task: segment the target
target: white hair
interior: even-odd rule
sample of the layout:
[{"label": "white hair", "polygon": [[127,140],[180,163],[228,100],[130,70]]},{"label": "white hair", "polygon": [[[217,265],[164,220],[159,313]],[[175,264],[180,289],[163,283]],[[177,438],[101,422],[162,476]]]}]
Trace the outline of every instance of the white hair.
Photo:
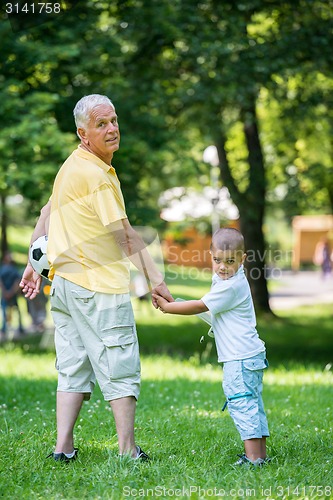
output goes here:
[{"label": "white hair", "polygon": [[96,106],[105,104],[110,105],[115,108],[111,100],[107,96],[98,94],[92,94],[82,97],[77,103],[74,108],[73,112],[75,123],[77,128],[85,128],[88,124],[90,117],[91,112]]}]

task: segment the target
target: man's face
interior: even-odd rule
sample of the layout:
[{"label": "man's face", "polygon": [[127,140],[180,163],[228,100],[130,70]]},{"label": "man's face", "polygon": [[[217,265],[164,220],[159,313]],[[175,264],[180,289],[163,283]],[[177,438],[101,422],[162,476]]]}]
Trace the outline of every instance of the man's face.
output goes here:
[{"label": "man's face", "polygon": [[113,153],[119,149],[120,135],[116,112],[114,108],[111,105],[103,104],[97,106],[92,110],[88,124],[85,128],[79,128],[78,131],[80,135],[82,144],[86,149],[102,159],[105,163],[110,164],[113,156]]},{"label": "man's face", "polygon": [[217,249],[213,246],[211,251],[213,271],[222,279],[225,280],[230,278],[236,274],[239,268],[245,261],[246,255],[242,250],[221,250]]}]

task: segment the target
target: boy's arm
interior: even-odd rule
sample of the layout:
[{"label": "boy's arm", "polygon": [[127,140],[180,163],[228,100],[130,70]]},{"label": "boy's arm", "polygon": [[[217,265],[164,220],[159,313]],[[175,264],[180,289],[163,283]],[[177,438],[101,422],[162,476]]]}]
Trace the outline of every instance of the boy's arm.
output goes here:
[{"label": "boy's arm", "polygon": [[179,302],[169,302],[160,296],[154,295],[154,298],[156,301],[160,310],[165,313],[177,314],[184,315],[193,315],[208,311],[208,309],[202,300],[187,300]]}]

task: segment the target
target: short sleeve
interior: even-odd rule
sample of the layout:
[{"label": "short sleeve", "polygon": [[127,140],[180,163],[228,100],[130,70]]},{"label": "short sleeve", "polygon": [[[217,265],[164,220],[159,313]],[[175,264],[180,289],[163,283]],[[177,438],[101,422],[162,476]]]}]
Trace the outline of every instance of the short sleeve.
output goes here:
[{"label": "short sleeve", "polygon": [[94,211],[101,221],[104,227],[118,220],[122,219],[127,218],[124,203],[123,197],[121,191],[114,186],[105,184],[93,193],[92,198],[92,203]]},{"label": "short sleeve", "polygon": [[212,314],[216,315],[227,311],[237,306],[235,292],[233,288],[231,287],[222,288],[218,287],[213,288],[205,295],[201,299]]}]

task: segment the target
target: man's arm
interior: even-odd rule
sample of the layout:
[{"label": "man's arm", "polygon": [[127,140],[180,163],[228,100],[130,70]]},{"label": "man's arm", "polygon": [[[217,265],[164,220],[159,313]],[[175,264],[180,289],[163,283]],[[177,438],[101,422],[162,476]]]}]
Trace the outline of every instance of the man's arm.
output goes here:
[{"label": "man's arm", "polygon": [[[20,286],[26,298],[33,299],[36,297],[40,290],[42,279],[40,275],[34,271],[29,261],[24,271],[20,282]],[[51,206],[51,201],[49,201],[41,210],[40,216],[37,222],[31,238],[30,245],[39,237],[48,234],[49,222]]]},{"label": "man's arm", "polygon": [[209,310],[202,300],[187,300],[179,302],[168,302],[162,297],[155,295],[154,297],[157,303],[159,309],[164,313],[176,314],[183,315],[196,315]]},{"label": "man's arm", "polygon": [[50,215],[51,209],[51,201],[49,200],[47,204],[41,209],[40,215],[38,219],[31,237],[30,245],[41,236],[46,235],[48,234],[49,224]]},{"label": "man's arm", "polygon": [[145,243],[138,233],[134,230],[127,219],[122,219],[122,220],[110,225],[109,228],[113,235],[117,243],[122,249],[126,255],[137,269],[143,274],[146,279],[149,290],[152,294],[152,302],[155,308],[157,308],[157,303],[154,296],[162,296],[168,301],[172,301],[174,300],[166,285],[162,274],[157,268],[146,247]]}]

